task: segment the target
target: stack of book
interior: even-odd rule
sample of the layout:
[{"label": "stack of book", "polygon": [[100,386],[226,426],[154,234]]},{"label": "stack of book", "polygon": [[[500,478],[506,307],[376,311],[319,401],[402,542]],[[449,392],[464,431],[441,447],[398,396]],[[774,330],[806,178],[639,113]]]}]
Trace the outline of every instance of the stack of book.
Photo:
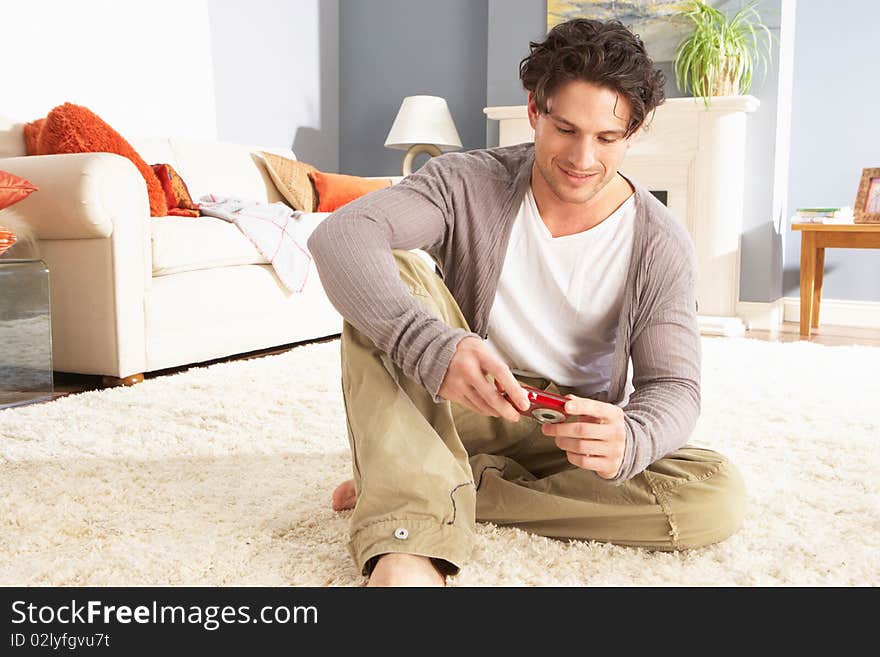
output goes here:
[{"label": "stack of book", "polygon": [[792,223],[816,223],[845,224],[854,222],[852,208],[850,207],[842,207],[820,208],[809,207],[805,208],[797,208],[796,213],[792,219]]}]

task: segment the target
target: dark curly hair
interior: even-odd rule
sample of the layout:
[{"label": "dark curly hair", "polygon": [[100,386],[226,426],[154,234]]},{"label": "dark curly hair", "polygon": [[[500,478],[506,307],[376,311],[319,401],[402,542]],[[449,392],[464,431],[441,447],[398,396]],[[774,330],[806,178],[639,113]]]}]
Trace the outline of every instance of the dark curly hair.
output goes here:
[{"label": "dark curly hair", "polygon": [[625,136],[629,137],[644,121],[647,115],[664,101],[666,77],[650,58],[641,39],[619,21],[615,20],[605,22],[591,19],[574,19],[554,26],[543,42],[530,42],[530,54],[519,63],[520,78],[526,90],[532,92],[539,111],[548,114],[547,100],[561,85],[571,80],[583,80],[615,91],[629,101],[632,112]]}]

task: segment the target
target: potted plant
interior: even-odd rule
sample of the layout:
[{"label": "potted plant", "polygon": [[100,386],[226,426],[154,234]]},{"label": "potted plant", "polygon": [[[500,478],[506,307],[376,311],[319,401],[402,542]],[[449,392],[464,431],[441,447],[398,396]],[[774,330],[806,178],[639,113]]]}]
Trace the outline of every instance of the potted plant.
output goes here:
[{"label": "potted plant", "polygon": [[712,96],[736,95],[748,92],[751,88],[753,68],[756,59],[766,67],[771,39],[770,31],[761,20],[753,2],[743,7],[730,18],[723,12],[699,0],[691,0],[690,6],[683,12],[694,24],[694,32],[677,46],[674,64],[676,83],[679,90],[685,93],[691,91],[694,96],[703,98],[705,106],[709,107]]}]

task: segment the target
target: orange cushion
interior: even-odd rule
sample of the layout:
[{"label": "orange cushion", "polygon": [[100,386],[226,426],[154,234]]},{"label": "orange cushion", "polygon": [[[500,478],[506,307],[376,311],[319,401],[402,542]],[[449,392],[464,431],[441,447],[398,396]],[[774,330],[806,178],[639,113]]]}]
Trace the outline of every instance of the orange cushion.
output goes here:
[{"label": "orange cushion", "polygon": [[0,225],[0,256],[17,242],[17,237],[13,231]]},{"label": "orange cushion", "polygon": [[168,216],[188,217],[195,218],[200,217],[200,210],[196,209],[174,208],[169,208],[168,212]]},{"label": "orange cushion", "polygon": [[318,198],[317,212],[332,212],[345,204],[370,192],[389,187],[391,183],[391,179],[371,179],[355,176],[339,174],[326,173],[315,170],[308,172],[309,178],[313,181]]},{"label": "orange cushion", "polygon": [[37,187],[25,179],[4,171],[0,171],[0,210],[10,206],[22,200],[38,189]]},{"label": "orange cushion", "polygon": [[37,140],[47,119],[41,118],[25,125],[23,130],[26,146],[26,153],[29,155],[37,154]]},{"label": "orange cushion", "polygon": [[200,216],[198,205],[193,202],[186,185],[179,175],[170,164],[163,163],[150,165],[159,180],[165,196],[169,216],[183,216],[196,217]]},{"label": "orange cushion", "polygon": [[124,138],[110,126],[87,108],[69,103],[53,108],[44,120],[38,120],[25,125],[24,130],[28,155],[40,155],[97,152],[113,153],[127,158],[134,163],[146,181],[150,207],[150,215],[155,216],[166,216],[168,209],[160,182],[150,167]]}]

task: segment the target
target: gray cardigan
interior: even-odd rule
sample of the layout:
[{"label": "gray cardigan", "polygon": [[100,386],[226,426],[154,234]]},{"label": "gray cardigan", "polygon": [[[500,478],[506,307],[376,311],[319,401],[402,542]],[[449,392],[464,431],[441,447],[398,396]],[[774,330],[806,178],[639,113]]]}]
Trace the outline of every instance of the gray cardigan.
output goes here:
[{"label": "gray cardigan", "polygon": [[[526,144],[447,154],[434,158],[396,185],[370,193],[342,207],[320,224],[307,242],[329,300],[345,319],[374,342],[407,375],[426,388],[438,404],[444,400],[437,394],[459,341],[468,336],[486,338],[488,321],[515,217],[529,185],[535,146]],[[596,399],[612,403],[623,401],[630,357],[633,365],[633,393],[624,409],[627,441],[623,464],[613,482],[625,481],[687,442],[700,413],[700,341],[695,308],[695,259],[693,246],[685,227],[648,191],[634,182],[636,214],[632,254],[617,331],[613,370],[607,394]],[[472,332],[452,327],[428,312],[412,296],[400,277],[391,249],[426,250],[438,264],[445,284],[459,305]]]}]

